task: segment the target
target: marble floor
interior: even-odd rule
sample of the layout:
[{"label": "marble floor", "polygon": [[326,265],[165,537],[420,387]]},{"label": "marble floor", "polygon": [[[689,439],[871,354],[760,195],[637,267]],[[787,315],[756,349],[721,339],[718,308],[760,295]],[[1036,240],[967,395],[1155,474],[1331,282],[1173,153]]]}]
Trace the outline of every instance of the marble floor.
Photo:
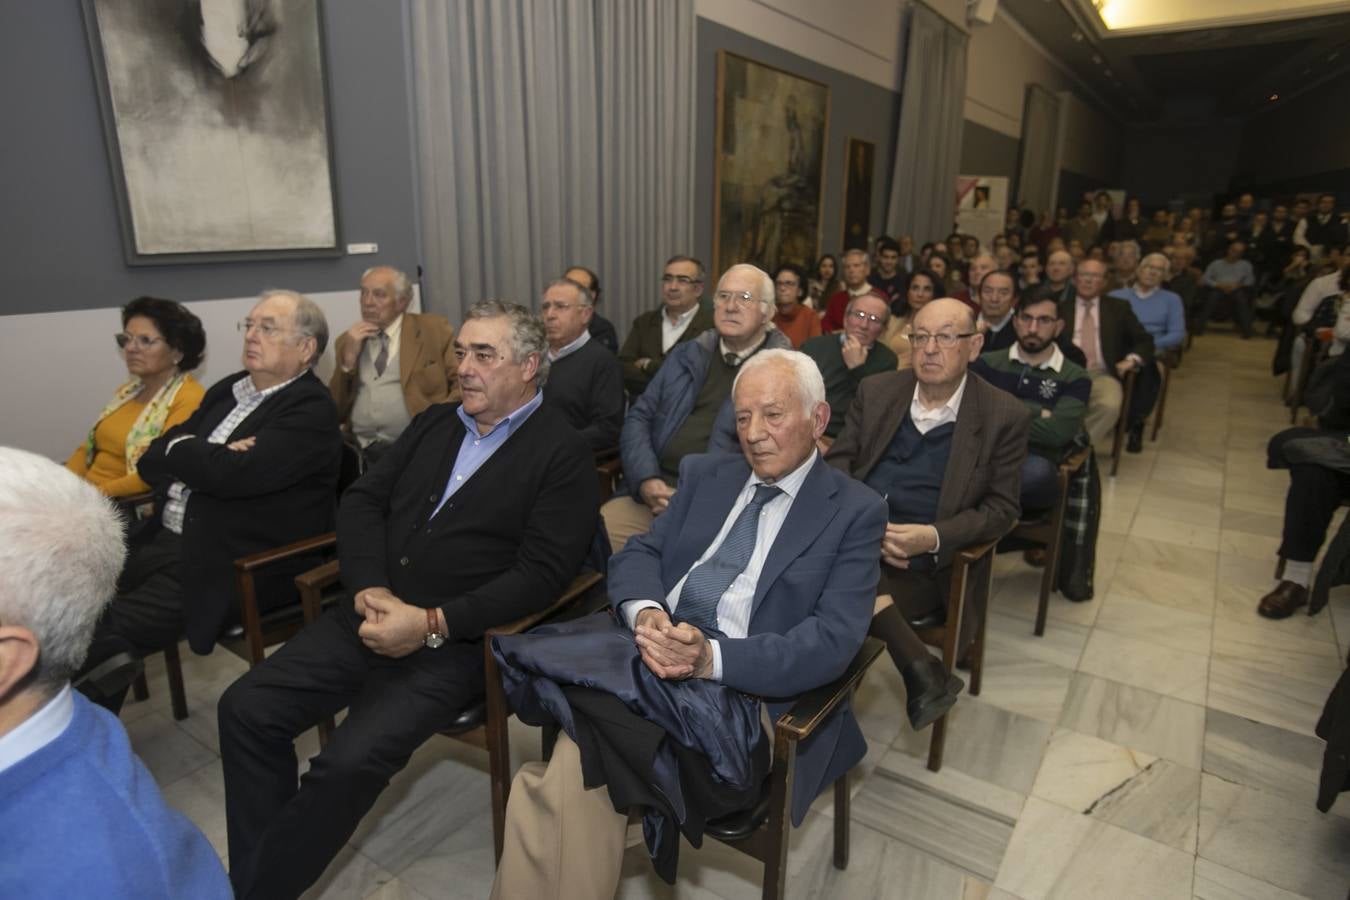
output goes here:
[{"label": "marble floor", "polygon": [[[1323,614],[1271,623],[1255,615],[1256,599],[1271,586],[1287,475],[1264,469],[1264,442],[1289,421],[1268,368],[1273,343],[1218,333],[1199,338],[1174,377],[1163,432],[1106,483],[1093,601],[1075,605],[1055,596],[1045,637],[1031,635],[1039,573],[1011,554],[997,560],[983,695],[962,698],[951,714],[945,767],[936,775],[923,768],[929,733],[914,734],[905,722],[899,675],[885,659],[871,669],[855,703],[871,748],[853,779],[852,857],[846,872],[831,867],[831,806],[822,797],[792,840],[788,896],[972,900],[1135,898],[1142,900],[1342,900],[1350,887],[1350,801],[1344,797],[1326,816],[1313,807],[1323,744],[1313,736],[1313,724],[1350,648],[1350,588],[1337,592]],[[437,737],[398,776],[310,898],[485,898],[492,876],[486,756],[474,749]],[[174,805],[196,822],[223,855],[226,828],[213,706],[244,665],[225,651],[201,659],[184,652],[191,716],[180,724],[172,720],[158,656],[151,662],[151,700],[129,704],[122,715],[136,747]],[[710,841],[701,849],[683,848],[680,884],[671,889],[652,876],[640,847],[628,851],[621,898],[758,898],[759,865]],[[539,754],[534,730],[512,722],[515,763]],[[302,739],[302,757],[318,747],[311,733]]]}]

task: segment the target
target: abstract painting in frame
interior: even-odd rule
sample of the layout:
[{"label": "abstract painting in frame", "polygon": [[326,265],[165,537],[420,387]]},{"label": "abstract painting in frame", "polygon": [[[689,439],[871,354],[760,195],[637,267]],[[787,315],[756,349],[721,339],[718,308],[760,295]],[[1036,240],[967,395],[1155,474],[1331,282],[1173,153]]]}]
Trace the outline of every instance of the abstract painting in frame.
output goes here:
[{"label": "abstract painting in frame", "polygon": [[840,249],[846,251],[852,249],[868,250],[876,147],[874,143],[850,137],[847,144],[843,220],[843,231]]},{"label": "abstract painting in frame", "polygon": [[828,125],[829,88],[824,84],[720,50],[718,64],[714,216],[714,273],[721,273],[732,264],[749,261],[771,272],[780,264],[790,262],[811,267],[819,253],[825,148]]},{"label": "abstract painting in frame", "polygon": [[333,158],[322,46],[322,25],[317,0],[83,0],[127,259],[133,265],[339,255],[339,226],[333,187]]}]

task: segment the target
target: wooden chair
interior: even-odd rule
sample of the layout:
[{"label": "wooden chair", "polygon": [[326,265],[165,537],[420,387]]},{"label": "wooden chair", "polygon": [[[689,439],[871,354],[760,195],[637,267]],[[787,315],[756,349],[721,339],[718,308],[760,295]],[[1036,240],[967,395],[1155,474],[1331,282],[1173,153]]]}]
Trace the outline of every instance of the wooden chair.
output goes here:
[{"label": "wooden chair", "polygon": [[1110,477],[1116,476],[1120,460],[1125,444],[1125,437],[1128,430],[1129,416],[1138,371],[1132,369],[1124,378],[1121,412],[1115,428],[1111,457]]},{"label": "wooden chair", "polygon": [[1297,425],[1299,411],[1304,405],[1304,396],[1311,374],[1321,362],[1329,358],[1332,341],[1333,330],[1328,328],[1318,329],[1315,335],[1305,335],[1305,349],[1297,372],[1291,367],[1289,377],[1293,380],[1289,387],[1290,425]]},{"label": "wooden chair", "polygon": [[[763,796],[754,808],[708,823],[704,833],[762,862],[764,866],[762,897],[766,900],[778,900],[784,896],[793,784],[797,749],[829,715],[853,694],[869,667],[885,647],[881,641],[869,636],[842,676],[834,682],[799,696],[791,709],[776,720],[774,731],[774,758]],[[850,807],[849,779],[846,773],[834,782],[834,867],[846,869],[849,855]]]},{"label": "wooden chair", "polygon": [[[521,633],[572,608],[604,579],[598,572],[587,572],[576,576],[561,596],[546,608],[486,632],[483,640],[486,693],[482,700],[466,708],[441,734],[486,750],[489,761],[493,837],[496,860],[500,860],[503,849],[505,814],[511,780],[508,722],[511,713],[495,657],[491,651],[490,639],[494,636]],[[323,606],[341,596],[339,561],[333,560],[296,577],[305,623],[316,621],[321,614]],[[318,725],[320,744],[325,745],[334,728],[334,719],[329,718]]]},{"label": "wooden chair", "polygon": [[1168,390],[1173,370],[1178,367],[1180,360],[1180,350],[1167,350],[1158,355],[1158,362],[1160,366],[1161,382],[1158,400],[1153,415],[1153,422],[1150,437],[1150,442],[1157,441],[1158,430],[1162,427]]},{"label": "wooden chair", "polygon": [[[977,696],[981,689],[989,595],[992,583],[992,552],[998,543],[997,539],[957,551],[952,563],[945,624],[918,632],[920,639],[931,646],[941,648],[943,668],[950,674],[955,670],[959,652],[961,627],[966,602],[972,602],[978,615],[975,635],[966,657],[970,662],[969,695]],[[933,723],[927,766],[933,772],[940,771],[945,743],[946,715]]]},{"label": "wooden chair", "polygon": [[1071,479],[1082,467],[1091,453],[1091,448],[1086,447],[1061,462],[1058,468],[1058,491],[1055,505],[1040,518],[1029,521],[1018,521],[1008,536],[1019,541],[1029,541],[1044,545],[1046,549],[1045,567],[1041,582],[1034,632],[1035,636],[1043,636],[1046,624],[1049,595],[1054,589],[1062,541],[1063,524]]},{"label": "wooden chair", "polygon": [[595,452],[596,468],[601,504],[607,502],[613,495],[622,474],[622,463],[618,447]]}]

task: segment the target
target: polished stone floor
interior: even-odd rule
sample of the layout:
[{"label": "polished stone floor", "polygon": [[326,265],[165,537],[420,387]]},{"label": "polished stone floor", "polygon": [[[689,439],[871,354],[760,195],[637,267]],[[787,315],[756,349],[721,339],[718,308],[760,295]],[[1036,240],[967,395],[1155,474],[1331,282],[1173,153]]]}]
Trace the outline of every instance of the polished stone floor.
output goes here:
[{"label": "polished stone floor", "polygon": [[[951,714],[945,766],[936,776],[923,768],[928,732],[916,736],[905,723],[899,675],[884,658],[869,674],[856,701],[871,751],[853,780],[852,857],[846,872],[831,868],[831,807],[823,798],[793,838],[788,896],[972,900],[1135,898],[1142,900],[1289,900],[1300,897],[1342,900],[1350,887],[1350,800],[1343,798],[1328,816],[1313,807],[1323,745],[1311,732],[1350,647],[1350,589],[1342,589],[1322,615],[1269,623],[1255,615],[1256,599],[1271,586],[1287,476],[1263,468],[1265,440],[1288,422],[1268,367],[1273,343],[1215,334],[1199,338],[1174,378],[1163,432],[1106,484],[1093,601],[1074,605],[1055,596],[1045,637],[1030,633],[1039,574],[1012,554],[997,561],[984,689],[980,698],[963,697]],[[419,751],[309,898],[485,898],[492,875],[486,759],[481,752],[438,737]],[[151,664],[152,699],[128,705],[123,716],[136,747],[174,805],[191,817],[223,854],[226,830],[213,705],[244,666],[224,650],[200,659],[184,651],[192,716],[180,724],[171,720],[158,657]],[[653,877],[639,847],[629,851],[621,898],[758,898],[759,865],[713,841],[700,850],[684,847],[680,883],[672,890]],[[516,763],[539,752],[533,729],[512,723]],[[304,756],[316,751],[312,733],[302,740]]]}]

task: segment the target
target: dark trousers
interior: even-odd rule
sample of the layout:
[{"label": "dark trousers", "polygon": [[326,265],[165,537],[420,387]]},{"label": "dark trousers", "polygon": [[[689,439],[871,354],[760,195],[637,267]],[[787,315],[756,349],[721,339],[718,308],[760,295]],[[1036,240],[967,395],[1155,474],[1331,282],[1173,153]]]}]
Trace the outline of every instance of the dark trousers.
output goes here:
[{"label": "dark trousers", "polygon": [[1290,441],[1302,438],[1340,434],[1300,427],[1283,430],[1272,437],[1268,445],[1268,468],[1289,468],[1290,486],[1287,492],[1279,555],[1289,561],[1314,562],[1334,515],[1345,498],[1350,497],[1350,475],[1319,465],[1307,463],[1290,464],[1284,453],[1284,446]]},{"label": "dark trousers", "polygon": [[1252,290],[1246,287],[1238,288],[1227,294],[1215,288],[1202,285],[1199,289],[1200,314],[1196,333],[1202,333],[1210,320],[1216,305],[1225,301],[1231,305],[1231,314],[1240,333],[1248,338],[1251,334],[1254,314],[1254,302]]},{"label": "dark trousers", "polygon": [[[231,880],[238,898],[296,898],[320,877],[393,776],[404,767],[415,750],[483,692],[483,650],[481,642],[451,642],[436,650],[422,648],[399,660],[379,656],[363,646],[357,632],[362,620],[347,602],[298,634],[273,656],[241,677],[221,698],[218,709],[221,755],[224,776]],[[293,741],[301,733],[345,707],[349,713],[297,784],[297,762]]]},{"label": "dark trousers", "polygon": [[[888,594],[909,623],[921,620],[936,610],[945,610],[952,575],[950,567],[927,572],[895,568],[883,562],[877,595]],[[980,619],[987,614],[984,603],[967,603],[962,614],[961,631],[959,645],[962,654],[973,642]],[[971,567],[967,590],[986,576],[984,566],[989,565],[991,560],[987,557]]]},{"label": "dark trousers", "polygon": [[1141,426],[1152,410],[1157,401],[1161,388],[1161,376],[1155,361],[1144,365],[1138,370],[1131,399],[1128,422],[1131,427]]},{"label": "dark trousers", "polygon": [[1058,496],[1058,465],[1050,460],[1033,452],[1029,452],[1026,457],[1022,469],[1020,503],[1023,510],[1047,510],[1054,505]]}]

